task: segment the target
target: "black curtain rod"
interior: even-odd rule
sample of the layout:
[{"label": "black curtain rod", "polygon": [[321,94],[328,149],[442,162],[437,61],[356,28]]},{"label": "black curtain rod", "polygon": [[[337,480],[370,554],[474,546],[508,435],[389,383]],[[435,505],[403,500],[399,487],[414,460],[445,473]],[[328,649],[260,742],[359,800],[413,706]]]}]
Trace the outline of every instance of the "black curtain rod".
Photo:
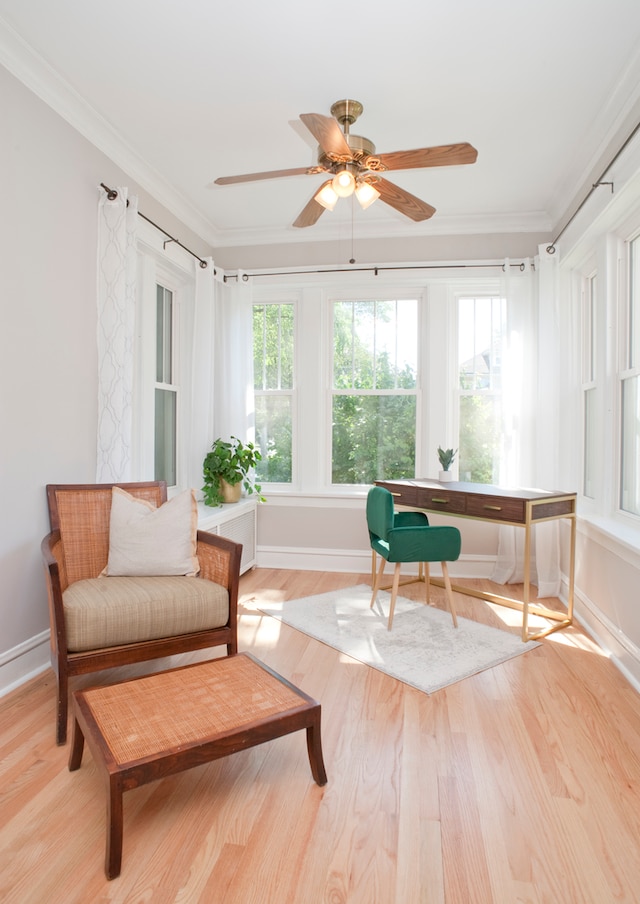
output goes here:
[{"label": "black curtain rod", "polygon": [[[208,262],[192,251],[165,230],[138,210],[138,216],[145,220],[166,236],[172,242],[176,244],[196,259],[198,260],[202,269],[208,268]],[[100,187],[106,192],[108,200],[112,201],[117,199],[118,195],[117,191],[108,187],[104,183],[100,183]],[[214,274],[217,272],[214,269]],[[129,202],[127,201],[127,207]]]},{"label": "black curtain rod", "polygon": [[[372,272],[377,276],[380,271],[409,270],[450,269],[470,269],[493,268],[499,267],[505,272],[505,263],[501,264],[456,264],[420,265],[378,266],[354,268],[331,268],[325,269],[254,273],[243,273],[242,278],[245,282],[251,277],[276,276],[293,276],[311,274],[317,274],[351,272]],[[519,263],[509,264],[510,267],[516,267],[521,271],[525,271],[525,263]],[[239,274],[224,275],[224,283],[229,279],[239,279]]]},{"label": "black curtain rod", "polygon": [[583,200],[556,237],[546,249],[547,253],[554,254],[556,249],[555,246],[561,237],[577,216],[596,189],[604,185],[611,186],[611,194],[614,190],[614,183],[609,181],[604,181],[605,176],[627,147],[640,129],[640,121],[632,131],[615,155],[608,164],[596,182],[592,184],[591,188]]}]

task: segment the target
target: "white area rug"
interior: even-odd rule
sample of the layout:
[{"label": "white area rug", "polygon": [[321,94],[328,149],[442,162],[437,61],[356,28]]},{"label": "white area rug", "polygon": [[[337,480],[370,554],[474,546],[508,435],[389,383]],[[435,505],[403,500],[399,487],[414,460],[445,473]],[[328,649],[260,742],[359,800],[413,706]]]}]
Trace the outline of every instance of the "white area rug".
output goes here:
[{"label": "white area rug", "polygon": [[380,591],[374,609],[370,608],[371,589],[364,584],[353,587],[282,603],[259,607],[261,611],[362,662],[429,694],[481,671],[495,666],[538,646],[538,642],[522,642],[520,635],[458,617],[458,628],[454,628],[450,613],[398,596],[392,630],[387,630],[390,593]]}]

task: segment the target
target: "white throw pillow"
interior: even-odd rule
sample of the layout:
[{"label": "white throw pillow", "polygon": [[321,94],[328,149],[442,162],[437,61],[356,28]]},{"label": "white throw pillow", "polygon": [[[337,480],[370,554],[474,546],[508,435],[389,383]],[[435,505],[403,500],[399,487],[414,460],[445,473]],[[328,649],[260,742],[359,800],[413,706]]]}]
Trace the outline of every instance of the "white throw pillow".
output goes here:
[{"label": "white throw pillow", "polygon": [[195,575],[199,570],[197,555],[197,505],[194,490],[186,490],[157,508],[147,501],[133,496],[115,485],[112,490],[112,501],[110,519],[109,555],[105,573],[110,576]]}]

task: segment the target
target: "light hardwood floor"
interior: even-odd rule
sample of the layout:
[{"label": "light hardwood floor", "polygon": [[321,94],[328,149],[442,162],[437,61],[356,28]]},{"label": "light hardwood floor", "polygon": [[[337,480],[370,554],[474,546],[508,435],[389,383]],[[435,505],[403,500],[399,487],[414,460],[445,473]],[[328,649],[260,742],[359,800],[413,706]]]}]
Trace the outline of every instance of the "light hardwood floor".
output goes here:
[{"label": "light hardwood floor", "polygon": [[[104,876],[105,789],[87,749],[79,772],[67,772],[68,749],[54,744],[54,679],[49,671],[0,701],[0,900],[8,904],[92,904],[96,902],[201,902],[205,904],[412,904],[603,904],[640,901],[640,696],[577,626],[554,634],[531,652],[428,696],[336,652],[258,611],[258,604],[304,596],[367,581],[369,576],[258,569],[242,577],[239,643],[322,703],[324,755],[329,781],[323,789],[312,781],[303,731],[125,794],[123,875],[109,883]],[[517,621],[517,614],[456,593],[459,615],[499,625]],[[101,682],[131,676],[132,669],[102,674]],[[444,608],[443,591],[434,587],[431,600]],[[423,588],[412,584],[402,594],[418,598]]]}]

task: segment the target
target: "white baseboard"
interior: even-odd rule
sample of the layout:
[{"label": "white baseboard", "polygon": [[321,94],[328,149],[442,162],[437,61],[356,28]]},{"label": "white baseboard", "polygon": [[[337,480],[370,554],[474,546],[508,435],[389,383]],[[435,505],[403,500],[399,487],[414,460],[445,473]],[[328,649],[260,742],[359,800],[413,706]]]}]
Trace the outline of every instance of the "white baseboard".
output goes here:
[{"label": "white baseboard", "polygon": [[640,649],[584,595],[576,591],[574,595],[574,616],[584,630],[605,653],[624,676],[634,689],[640,693]]},{"label": "white baseboard", "polygon": [[50,667],[50,657],[49,640],[50,632],[46,630],[0,655],[0,697],[4,696],[24,683]]},{"label": "white baseboard", "polygon": [[[257,550],[257,567],[291,570],[322,571],[344,573],[371,573],[371,551],[316,548],[294,548],[259,546]],[[495,556],[463,557],[448,566],[451,579],[464,578],[490,578],[495,562]],[[417,564],[403,565],[403,573],[417,573]],[[436,577],[441,573],[439,563],[433,563],[433,573]]]}]

